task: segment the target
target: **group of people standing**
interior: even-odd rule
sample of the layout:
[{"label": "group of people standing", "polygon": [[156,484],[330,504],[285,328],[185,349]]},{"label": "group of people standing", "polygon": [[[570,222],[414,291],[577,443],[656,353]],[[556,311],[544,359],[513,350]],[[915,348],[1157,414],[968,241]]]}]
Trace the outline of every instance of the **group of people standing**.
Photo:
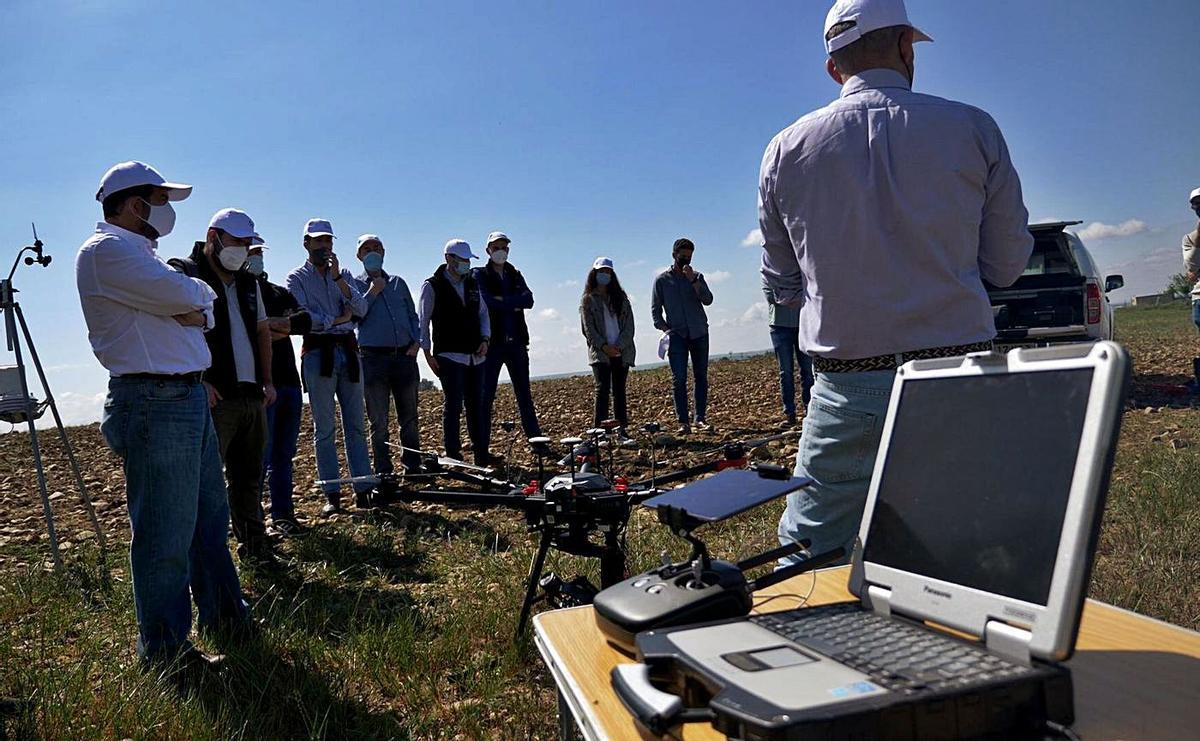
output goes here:
[{"label": "group of people standing", "polygon": [[[305,260],[277,284],[264,271],[265,242],[248,213],[231,207],[216,212],[188,256],[162,261],[156,242],[174,229],[174,203],[190,196],[192,186],[168,182],[151,166],[131,160],[109,168],[96,195],[105,217],[81,248],[76,261],[77,285],[93,351],[112,377],[101,430],[123,465],[132,530],[131,565],[139,624],[139,651],[145,659],[179,654],[206,661],[188,642],[194,598],[202,628],[218,631],[248,627],[246,607],[226,539],[231,522],[241,563],[277,567],[272,540],[306,534],[293,505],[293,463],[298,447],[304,392],[310,402],[316,463],[328,516],[342,509],[337,431],[339,419],[350,478],[394,472],[394,457],[412,474],[421,470],[418,400],[420,353],[442,383],[445,455],[463,459],[460,420],[464,410],[474,463],[491,467],[499,461],[490,453],[492,412],[502,368],[508,371],[526,437],[541,436],[529,378],[529,331],[523,314],[534,306],[533,292],[509,258],[512,242],[502,231],[488,235],[484,267],[464,239],[446,242],[442,264],[421,285],[416,302],[405,278],[384,268],[386,248],[378,234],[362,234],[355,245],[360,271],[345,269],[333,248],[336,236],[328,219],[309,219],[302,232]],[[615,417],[621,437],[627,437],[626,381],[635,359],[633,311],[610,258],[599,257],[591,267],[580,304],[580,319],[596,384],[594,425]],[[702,307],[713,300],[702,275],[689,266],[695,245],[683,238],[674,244],[675,265],[656,279],[652,307],[655,324],[669,334],[676,407],[683,429],[689,426],[686,372],[690,356],[695,373],[696,425],[704,425],[708,324]],[[355,506],[374,506],[374,485],[354,483]],[[392,405],[401,434],[398,454],[389,439]],[[270,524],[262,505],[264,487],[269,490]],[[291,337],[302,337],[298,366]]]},{"label": "group of people standing", "polygon": [[[526,435],[541,434],[528,384],[528,331],[522,314],[534,305],[532,291],[510,261],[511,241],[500,231],[487,237],[488,265],[473,270],[470,244],[451,239],[415,303],[405,281],[384,269],[385,243],[372,233],[358,237],[358,275],[340,266],[329,221],[309,219],[302,236],[307,258],[280,286],[269,281],[262,268],[263,241],[248,214],[230,208],[217,213],[190,256],[166,265],[154,251],[176,220],[170,202],[188,198],[192,186],[171,183],[142,162],[125,162],[106,172],[97,195],[105,215],[76,257],[77,284],[93,350],[111,376],[101,430],[123,464],[132,534],[130,553],[141,656],[210,661],[189,643],[192,598],[204,630],[245,630],[249,620],[227,541],[231,513],[242,559],[270,559],[260,498],[264,470],[271,487],[272,526],[286,536],[303,532],[292,510],[291,462],[299,432],[301,385],[309,391],[319,476],[337,479],[336,416],[339,407],[351,475],[392,470],[387,421],[395,400],[407,470],[418,468],[417,357],[421,352],[444,386],[443,439],[446,454],[461,459],[460,412],[465,408],[475,462],[490,465],[490,412],[501,367],[508,367]],[[813,483],[790,498],[777,530],[782,543],[810,540],[813,553],[854,546],[896,369],[907,360],[956,356],[988,349],[996,333],[984,281],[1005,287],[1022,274],[1033,245],[1017,174],[998,124],[978,108],[914,92],[915,43],[932,40],[910,24],[903,0],[837,0],[825,20],[826,73],[842,88],[839,98],[780,132],[767,147],[760,170],[759,205],[764,288],[781,375],[785,415],[796,418],[791,366],[799,364],[806,410],[795,470]],[[708,324],[704,309],[714,298],[702,274],[691,267],[695,244],[683,238],[673,244],[674,264],[655,279],[650,311],[674,376],[674,404],[681,431],[707,427]],[[614,416],[623,428],[629,423],[625,384],[635,359],[633,311],[609,258],[593,262],[579,307],[596,387],[595,424]],[[326,484],[327,513],[341,508],[338,485]],[[299,375],[288,337],[303,336]],[[370,484],[358,484],[356,503],[370,505]],[[375,459],[371,466],[363,427],[364,405]],[[689,408],[687,370],[691,362],[695,408]]]}]

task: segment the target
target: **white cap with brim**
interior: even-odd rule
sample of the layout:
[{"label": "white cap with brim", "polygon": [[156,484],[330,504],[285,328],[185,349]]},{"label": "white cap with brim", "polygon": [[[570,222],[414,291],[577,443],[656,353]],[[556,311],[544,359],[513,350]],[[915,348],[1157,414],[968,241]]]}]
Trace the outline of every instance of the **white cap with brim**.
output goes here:
[{"label": "white cap with brim", "polygon": [[488,235],[486,244],[489,245],[497,241],[501,241],[511,242],[511,240],[504,232],[498,231],[494,231]]},{"label": "white cap with brim", "polygon": [[330,221],[325,219],[314,218],[307,221],[304,230],[304,236],[328,236],[335,238]]},{"label": "white cap with brim", "polygon": [[113,166],[103,175],[95,199],[102,202],[109,196],[120,191],[140,186],[151,185],[167,189],[169,201],[182,201],[191,194],[192,185],[168,182],[152,167],[139,161],[126,161]]},{"label": "white cap with brim", "polygon": [[607,257],[597,257],[592,266],[593,271],[605,268],[610,269],[614,269],[614,264],[612,259]]},{"label": "white cap with brim", "polygon": [[216,212],[210,221],[209,228],[215,228],[240,239],[251,239],[253,244],[262,244],[261,236],[255,231],[254,221],[243,211],[231,208],[227,208]]},{"label": "white cap with brim", "polygon": [[864,35],[877,30],[894,26],[907,26],[914,31],[914,41],[934,41],[931,37],[910,23],[903,0],[837,0],[828,13],[824,27],[823,38],[827,37],[831,29],[836,25],[847,22],[856,24],[831,39],[825,38],[826,51],[831,54],[858,40]]},{"label": "white cap with brim", "polygon": [[357,239],[357,247],[361,248],[366,242],[373,241],[379,242],[381,246],[383,243],[380,237],[374,234],[362,234]]},{"label": "white cap with brim", "polygon": [[1200,188],[1196,188],[1196,189],[1192,191],[1189,197],[1189,202],[1193,201],[1200,198]]},{"label": "white cap with brim", "polygon": [[467,260],[478,257],[472,253],[470,245],[464,240],[458,239],[452,239],[445,244],[444,255],[452,255],[461,259],[467,259]]}]

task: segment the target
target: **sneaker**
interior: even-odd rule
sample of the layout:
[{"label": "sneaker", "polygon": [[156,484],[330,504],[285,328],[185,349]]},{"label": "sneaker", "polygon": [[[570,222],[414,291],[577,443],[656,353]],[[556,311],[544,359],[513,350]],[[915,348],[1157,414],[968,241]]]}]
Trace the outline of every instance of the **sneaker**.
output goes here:
[{"label": "sneaker", "polygon": [[239,544],[237,551],[238,558],[242,565],[254,568],[272,569],[280,566],[279,560],[267,541],[261,540],[252,544]]},{"label": "sneaker", "polygon": [[627,446],[633,444],[637,444],[635,440],[629,436],[624,428],[618,428],[615,434],[615,438],[618,445],[623,446]]},{"label": "sneaker", "polygon": [[691,433],[691,425],[685,422],[681,424],[677,430],[677,433],[681,435],[686,435]]},{"label": "sneaker", "polygon": [[277,518],[272,520],[272,523],[267,532],[269,536],[281,538],[297,538],[302,537],[308,534],[309,528],[301,524],[293,518]]},{"label": "sneaker", "polygon": [[697,431],[710,432],[714,429],[706,420],[701,419],[695,421],[695,427]]},{"label": "sneaker", "polygon": [[329,517],[343,512],[339,502],[333,501],[329,501],[321,508],[321,515],[325,517]]}]

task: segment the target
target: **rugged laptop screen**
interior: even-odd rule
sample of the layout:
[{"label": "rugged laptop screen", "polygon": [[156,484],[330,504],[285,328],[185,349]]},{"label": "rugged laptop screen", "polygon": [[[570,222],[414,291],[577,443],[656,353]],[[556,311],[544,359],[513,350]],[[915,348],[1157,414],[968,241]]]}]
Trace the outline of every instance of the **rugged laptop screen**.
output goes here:
[{"label": "rugged laptop screen", "polygon": [[1040,605],[1047,602],[1094,371],[1089,368],[914,380],[903,383],[864,552],[863,560]]}]

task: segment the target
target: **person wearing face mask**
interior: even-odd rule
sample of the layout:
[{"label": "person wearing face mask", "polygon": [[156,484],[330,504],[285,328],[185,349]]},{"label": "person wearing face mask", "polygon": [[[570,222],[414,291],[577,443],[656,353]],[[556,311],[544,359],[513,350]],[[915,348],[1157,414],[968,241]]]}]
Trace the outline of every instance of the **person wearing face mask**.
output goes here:
[{"label": "person wearing face mask", "polygon": [[185,670],[175,677],[185,679],[216,665],[220,658],[198,651],[189,641],[194,599],[201,628],[220,633],[248,625],[248,613],[228,545],[229,513],[217,440],[201,376],[212,363],[204,329],[214,327],[216,293],[208,283],[173,271],[156,253],[157,240],[171,232],[174,222],[172,203],[188,198],[192,186],[167,182],[153,167],[133,161],[117,164],[104,175],[95,199],[102,204],[104,219],[80,249],[76,261],[76,282],[92,350],[111,376],[100,429],[108,445],[121,460],[132,536],[129,557],[138,630],[137,652],[146,667],[171,666]]},{"label": "person wearing face mask", "polygon": [[471,274],[471,259],[475,257],[468,243],[459,239],[451,239],[444,246],[444,263],[423,283],[419,301],[420,343],[429,367],[441,379],[443,394],[443,439],[447,457],[462,460],[460,419],[465,406],[469,434],[477,464],[486,466],[492,463],[484,433],[483,390],[484,369],[490,343],[491,327],[487,307],[480,295],[478,283]]},{"label": "person wearing face mask", "polygon": [[[352,319],[365,316],[368,307],[366,300],[354,285],[351,273],[341,267],[333,248],[334,235],[330,221],[323,219],[310,219],[304,227],[303,244],[308,256],[306,262],[288,275],[286,283],[288,289],[311,318],[311,330],[304,335],[301,352],[302,380],[308,393],[314,428],[314,442],[318,473],[322,480],[339,479],[339,461],[335,438],[337,421],[335,403],[340,406],[346,456],[351,476],[370,476],[371,470],[364,429],[364,400],[360,358]],[[340,487],[334,483],[323,487],[327,502],[321,511],[326,517],[341,511]],[[371,484],[354,484],[356,506],[363,509],[371,507]]]},{"label": "person wearing face mask", "polygon": [[303,537],[309,529],[296,518],[293,491],[293,460],[296,453],[302,415],[302,387],[290,336],[307,334],[311,329],[311,318],[286,288],[270,282],[264,268],[263,253],[266,245],[251,245],[243,271],[256,279],[260,296],[265,306],[272,338],[271,363],[277,401],[266,408],[267,434],[262,477],[269,492],[271,521],[267,531],[268,536],[282,538]]},{"label": "person wearing face mask", "polygon": [[224,467],[234,534],[239,543],[238,555],[243,564],[275,565],[276,559],[268,542],[261,500],[263,460],[266,442],[266,408],[275,403],[276,393],[273,383],[272,338],[265,305],[256,279],[242,270],[252,245],[262,242],[250,217],[243,211],[230,208],[219,210],[210,221],[205,240],[196,242],[189,257],[169,260],[170,265],[184,274],[205,281],[217,295],[214,306],[215,325],[205,336],[213,360],[203,377]]},{"label": "person wearing face mask", "polygon": [[681,238],[675,241],[672,249],[673,265],[655,278],[652,290],[651,311],[654,327],[668,334],[668,357],[673,379],[673,400],[681,434],[690,434],[687,379],[688,360],[690,356],[693,371],[695,404],[695,424],[698,429],[711,430],[706,420],[708,387],[707,372],[709,353],[708,323],[704,307],[712,304],[714,298],[702,274],[690,267],[695,248],[692,240]]},{"label": "person wearing face mask", "polygon": [[[1194,283],[1191,293],[1193,322],[1200,331],[1200,222],[1194,230],[1184,235],[1182,245],[1185,269],[1189,279]],[[1196,216],[1200,219],[1200,188],[1196,188],[1190,193],[1189,204]],[[1194,378],[1191,385],[1194,392],[1200,393],[1200,356],[1193,359],[1193,368]]]},{"label": "person wearing face mask", "polygon": [[485,433],[490,437],[492,412],[502,366],[507,368],[526,438],[542,436],[530,388],[528,347],[529,334],[524,315],[534,304],[534,297],[520,271],[509,261],[511,242],[505,233],[497,231],[488,235],[486,250],[489,258],[486,266],[475,269],[474,275],[488,309],[492,331],[492,343],[488,351],[485,370],[483,407],[485,415]]},{"label": "person wearing face mask", "polygon": [[417,361],[420,333],[418,318],[410,290],[403,277],[384,271],[385,250],[382,240],[375,234],[363,234],[358,239],[357,255],[363,266],[363,272],[354,279],[355,286],[366,298],[368,310],[358,324],[358,340],[361,352],[366,408],[370,429],[372,454],[376,473],[391,473],[394,469],[389,442],[389,415],[392,397],[395,401],[401,442],[405,449],[401,455],[404,468],[411,473],[420,471],[420,437],[418,421],[418,391],[420,376]]},{"label": "person wearing face mask", "polygon": [[636,351],[634,341],[634,318],[630,302],[616,275],[613,262],[610,258],[600,257],[595,260],[587,278],[579,309],[582,331],[588,346],[589,360],[595,383],[595,400],[593,426],[598,427],[609,418],[609,398],[611,392],[613,417],[619,422],[618,435],[621,443],[630,439],[627,433],[628,418],[626,388],[629,371],[634,365]]},{"label": "person wearing face mask", "polygon": [[824,23],[825,72],[841,89],[837,100],[801,118],[773,138],[762,157],[759,184],[759,225],[763,241],[761,273],[777,304],[799,310],[799,348],[813,357],[815,378],[799,444],[795,474],[813,478],[814,484],[790,496],[777,530],[782,544],[809,538],[814,554],[844,546],[849,561],[859,527],[897,367],[912,359],[954,356],[991,349],[996,327],[984,281],[1003,288],[1023,274],[1033,246],[1020,184],[1000,129],[989,115],[975,107],[913,91],[916,43],[931,39],[910,23],[903,0],[837,0]]}]

